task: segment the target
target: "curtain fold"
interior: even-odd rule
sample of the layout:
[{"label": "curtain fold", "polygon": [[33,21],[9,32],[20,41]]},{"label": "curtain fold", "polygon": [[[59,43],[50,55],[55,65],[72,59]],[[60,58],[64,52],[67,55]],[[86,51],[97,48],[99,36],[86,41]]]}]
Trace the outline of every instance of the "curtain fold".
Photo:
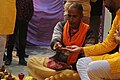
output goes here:
[{"label": "curtain fold", "polygon": [[36,45],[41,46],[48,46],[50,45],[50,41],[52,37],[52,34],[54,27],[58,21],[60,21],[64,20],[63,11],[64,13],[63,6],[64,6],[63,3],[64,0],[35,0],[33,1],[34,3],[34,14],[32,18],[29,23],[28,28],[27,40],[28,44]]}]

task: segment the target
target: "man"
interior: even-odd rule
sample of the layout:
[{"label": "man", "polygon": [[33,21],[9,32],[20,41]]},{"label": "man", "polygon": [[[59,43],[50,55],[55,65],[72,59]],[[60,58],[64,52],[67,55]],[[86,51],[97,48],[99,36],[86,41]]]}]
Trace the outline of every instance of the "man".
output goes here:
[{"label": "man", "polygon": [[3,0],[5,1],[0,1],[0,11],[1,9],[0,14],[0,68],[3,64],[4,66],[3,62],[3,58],[5,50],[6,40],[6,36],[10,34],[13,34],[15,22],[16,14],[16,8],[15,4],[16,0],[11,0],[13,1],[9,0]]},{"label": "man", "polygon": [[90,13],[91,11],[90,0],[66,0],[66,1],[64,8],[64,12],[65,10],[64,15],[66,20],[67,18],[68,8],[72,3],[76,2],[82,5],[83,7],[83,19],[82,17],[83,22],[85,22],[87,24],[91,23],[90,22]]},{"label": "man", "polygon": [[[79,59],[77,63],[77,69],[80,75],[81,79],[82,80],[99,80],[108,79],[112,80],[115,79],[119,80],[120,78],[120,63],[119,65],[120,61],[120,47],[118,51],[119,52],[116,52],[112,54],[104,54],[110,52],[112,50],[118,45],[120,45],[120,0],[104,0],[105,7],[106,6],[109,10],[111,12],[116,12],[116,16],[114,20],[111,28],[108,35],[105,40],[101,43],[91,46],[87,47],[82,47],[84,48],[75,46],[70,47],[68,46],[69,49],[68,50],[72,52],[76,51],[83,52],[84,52],[84,53],[87,57]],[[70,49],[71,48],[73,49]]]},{"label": "man", "polygon": [[[76,70],[76,62],[78,58],[84,57],[84,54],[81,53],[81,54],[74,52],[76,53],[70,53],[66,51],[66,46],[76,45],[79,46],[86,46],[94,44],[95,42],[93,34],[89,27],[90,26],[86,24],[81,20],[83,16],[83,9],[81,5],[77,3],[72,3],[68,9],[68,20],[65,22],[58,22],[54,29],[54,30],[51,42],[51,48],[56,51],[56,54],[52,57],[51,58],[45,57],[35,57],[35,56],[28,60],[28,70],[31,75],[40,80],[43,79],[48,79],[55,78],[55,80],[57,75],[59,78],[63,78],[64,77],[58,76],[60,75],[66,75],[66,74],[64,73],[64,68],[66,73],[66,70],[67,69],[71,69],[71,67],[72,65],[73,70]],[[74,77],[71,78],[70,76],[68,77],[72,79],[71,80],[79,80],[79,76],[77,74],[77,79]],[[72,77],[75,73],[71,70],[67,73],[68,74],[71,74]],[[65,80],[70,80],[70,79],[67,79],[67,75],[64,79]],[[61,72],[59,73],[60,70]],[[61,71],[62,69],[63,71]],[[44,77],[43,75],[44,73]]]},{"label": "man", "polygon": [[[12,61],[12,53],[14,46],[15,42],[17,42],[16,46],[17,52],[19,59],[19,64],[22,65],[26,65],[27,63],[24,58],[25,57],[25,53],[26,41],[28,26],[28,23],[32,17],[33,15],[34,10],[33,5],[33,0],[16,0],[16,6],[17,10],[16,21],[14,32],[14,34],[8,36],[8,41],[7,50],[7,54],[5,62],[6,65],[10,65]],[[19,39],[16,39],[17,38]]]}]

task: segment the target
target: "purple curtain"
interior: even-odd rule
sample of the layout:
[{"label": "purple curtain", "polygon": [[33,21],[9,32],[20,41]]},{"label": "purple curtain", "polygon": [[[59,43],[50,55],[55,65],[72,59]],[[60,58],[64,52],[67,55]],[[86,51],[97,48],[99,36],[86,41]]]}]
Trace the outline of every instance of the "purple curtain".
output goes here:
[{"label": "purple curtain", "polygon": [[50,45],[50,41],[52,36],[53,29],[57,22],[60,21],[64,20],[63,11],[63,1],[65,0],[34,0],[34,14],[32,18],[29,23],[28,27],[27,42],[29,44],[43,46],[48,46]]}]

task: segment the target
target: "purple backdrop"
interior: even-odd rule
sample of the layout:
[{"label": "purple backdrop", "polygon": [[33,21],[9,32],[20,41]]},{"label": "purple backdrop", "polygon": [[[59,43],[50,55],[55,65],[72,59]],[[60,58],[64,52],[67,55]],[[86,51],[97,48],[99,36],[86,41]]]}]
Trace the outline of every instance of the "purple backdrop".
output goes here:
[{"label": "purple backdrop", "polygon": [[52,35],[52,32],[54,27],[58,21],[64,20],[63,11],[63,1],[65,0],[34,0],[34,14],[30,22],[29,23],[28,28],[27,43],[34,45],[45,46],[49,46]]}]

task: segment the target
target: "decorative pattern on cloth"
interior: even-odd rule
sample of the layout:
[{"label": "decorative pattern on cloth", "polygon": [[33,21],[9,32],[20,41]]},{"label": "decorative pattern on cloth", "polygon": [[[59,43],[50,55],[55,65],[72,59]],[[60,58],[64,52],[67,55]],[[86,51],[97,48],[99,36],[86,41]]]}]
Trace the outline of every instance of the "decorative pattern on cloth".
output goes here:
[{"label": "decorative pattern on cloth", "polygon": [[[66,46],[76,45],[80,47],[83,45],[86,35],[86,34],[90,27],[88,27],[90,26],[82,22],[80,24],[78,32],[70,38],[69,31],[69,25],[68,20],[64,26],[63,33],[63,42],[65,45]],[[74,52],[76,53],[71,53],[68,57],[67,63],[70,64],[71,64],[75,63],[79,54],[78,52]]]},{"label": "decorative pattern on cloth", "polygon": [[66,69],[72,69],[72,66],[67,64],[63,62],[61,62],[53,58],[50,58],[48,61],[47,66],[48,68],[53,69],[57,71],[63,70]]},{"label": "decorative pattern on cloth", "polygon": [[27,67],[28,69],[29,76],[30,74],[32,76],[38,80],[80,80],[79,74],[75,71],[68,69],[63,70],[59,71],[57,71],[53,69],[48,68],[46,67],[49,60],[49,57],[38,56],[34,56],[30,58],[29,58]]}]

